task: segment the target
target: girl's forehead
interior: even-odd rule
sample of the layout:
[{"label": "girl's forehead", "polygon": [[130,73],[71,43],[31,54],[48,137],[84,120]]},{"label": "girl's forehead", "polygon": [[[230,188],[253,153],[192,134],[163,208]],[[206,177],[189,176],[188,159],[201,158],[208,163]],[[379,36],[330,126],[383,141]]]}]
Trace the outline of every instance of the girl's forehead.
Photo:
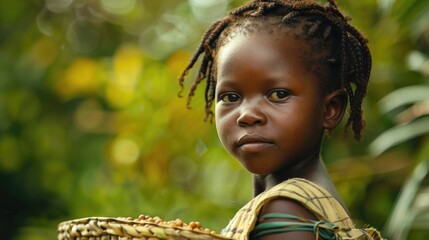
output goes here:
[{"label": "girl's forehead", "polygon": [[[261,32],[255,32],[253,33],[241,33],[237,34],[226,43],[218,49],[217,58],[217,64],[222,63],[227,63],[239,54],[244,57],[249,59],[254,58],[262,58],[275,60],[274,56],[286,58],[293,58],[297,57],[302,58],[308,54],[308,48],[307,43],[284,33],[273,35],[268,35]],[[277,54],[281,52],[282,54]]]},{"label": "girl's forehead", "polygon": [[247,70],[252,68],[257,74],[266,71],[271,71],[271,73],[266,72],[265,74],[274,76],[285,72],[291,72],[305,75],[309,74],[314,75],[308,71],[307,61],[303,57],[309,54],[301,42],[291,37],[280,39],[276,39],[265,35],[258,34],[244,35],[237,36],[220,49],[217,61],[217,76],[225,76]]},{"label": "girl's forehead", "polygon": [[296,38],[292,36],[283,34],[278,37],[274,37],[258,32],[250,34],[238,34],[227,43],[219,49],[216,61],[216,71],[215,76],[218,84],[226,79],[234,79],[237,75],[254,72],[247,77],[252,77],[261,74],[267,79],[277,79],[300,78],[307,76],[307,80],[311,79],[313,83],[321,84],[320,74],[313,70],[314,67],[311,60],[311,49],[307,42]]},{"label": "girl's forehead", "polygon": [[[299,46],[309,48],[309,41],[307,41],[301,37],[302,34],[301,23],[297,22],[286,26],[278,16],[271,16],[269,17],[263,17],[255,19],[243,19],[232,24],[221,33],[214,52],[214,58],[218,58],[218,54],[222,54],[225,48],[236,48],[245,42],[251,42],[251,40],[257,40],[265,38],[272,41],[260,41],[260,44],[269,44],[269,47],[280,47],[283,45],[301,45]],[[273,44],[275,43],[279,43],[281,45]],[[240,45],[236,43],[240,41]]]}]

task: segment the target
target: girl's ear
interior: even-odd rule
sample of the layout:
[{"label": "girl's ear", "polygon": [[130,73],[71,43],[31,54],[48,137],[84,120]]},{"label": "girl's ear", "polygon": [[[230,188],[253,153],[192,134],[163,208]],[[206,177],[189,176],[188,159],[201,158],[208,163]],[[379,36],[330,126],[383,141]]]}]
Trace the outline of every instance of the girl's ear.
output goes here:
[{"label": "girl's ear", "polygon": [[341,121],[344,115],[346,107],[347,107],[347,95],[344,89],[339,89],[330,93],[325,96],[324,107],[324,118],[323,127],[328,130],[333,130]]}]

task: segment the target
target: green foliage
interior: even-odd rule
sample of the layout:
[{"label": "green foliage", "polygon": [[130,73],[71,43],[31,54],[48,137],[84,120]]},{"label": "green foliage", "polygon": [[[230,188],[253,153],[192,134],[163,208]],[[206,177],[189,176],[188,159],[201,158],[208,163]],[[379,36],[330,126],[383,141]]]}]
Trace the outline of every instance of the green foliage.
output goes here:
[{"label": "green foliage", "polygon": [[[101,0],[95,1],[48,0],[44,1],[4,1],[0,3],[0,204],[2,239],[56,239],[56,226],[60,221],[89,216],[137,216],[141,214],[158,215],[166,219],[181,218],[186,221],[198,220],[205,226],[219,230],[226,225],[237,209],[251,198],[251,176],[223,150],[217,138],[214,125],[204,121],[203,95],[200,88],[190,110],[186,110],[186,100],[178,97],[177,76],[187,63],[205,28],[229,9],[244,1],[202,1],[198,0],[174,1]],[[404,216],[389,213],[403,206],[399,212],[420,211],[418,203],[427,198],[427,177],[423,177],[411,187],[409,181],[402,187],[406,179],[412,179],[429,153],[427,97],[429,66],[429,2],[425,0],[385,1],[368,0],[358,1],[337,1],[352,17],[354,22],[369,38],[374,61],[373,72],[365,105],[366,129],[361,143],[355,143],[351,137],[343,139],[340,128],[325,143],[323,154],[333,178],[358,225],[369,223],[381,230],[387,221],[394,222]],[[408,239],[422,239],[427,230],[423,227],[428,215],[421,214],[410,221]],[[414,195],[403,204],[395,202],[400,192],[410,192]],[[386,234],[397,234],[386,228]]]}]

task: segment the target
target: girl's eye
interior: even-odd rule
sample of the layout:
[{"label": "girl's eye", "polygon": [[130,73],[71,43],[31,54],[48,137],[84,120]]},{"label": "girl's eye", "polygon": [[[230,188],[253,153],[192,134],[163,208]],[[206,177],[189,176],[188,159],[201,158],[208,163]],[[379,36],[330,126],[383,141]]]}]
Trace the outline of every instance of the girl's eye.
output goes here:
[{"label": "girl's eye", "polygon": [[227,94],[223,94],[219,97],[219,101],[222,101],[226,103],[231,103],[239,101],[240,97],[238,94],[232,93],[225,93]]},{"label": "girl's eye", "polygon": [[280,90],[274,90],[269,93],[268,98],[272,100],[283,100],[287,98],[290,94],[288,91],[279,89]]}]

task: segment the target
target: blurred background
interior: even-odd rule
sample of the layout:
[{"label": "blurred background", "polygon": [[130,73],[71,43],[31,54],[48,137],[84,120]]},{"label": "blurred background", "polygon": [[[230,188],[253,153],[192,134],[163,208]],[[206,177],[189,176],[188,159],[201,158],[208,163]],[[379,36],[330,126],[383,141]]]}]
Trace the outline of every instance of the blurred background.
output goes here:
[{"label": "blurred background", "polygon": [[[56,227],[60,221],[91,216],[136,216],[143,214],[170,219],[180,218],[187,222],[197,220],[207,227],[220,231],[239,208],[252,197],[251,176],[224,151],[217,138],[214,125],[203,121],[204,113],[202,88],[197,93],[190,110],[186,109],[185,99],[177,97],[178,90],[177,77],[187,63],[207,26],[244,1],[238,0],[31,0],[27,1],[0,1],[0,228],[2,239],[56,239]],[[361,143],[354,142],[352,136],[344,137],[341,128],[325,141],[323,156],[335,183],[359,226],[369,223],[382,231],[388,239],[426,239],[429,234],[429,181],[428,177],[429,145],[429,0],[339,0],[339,4],[353,19],[352,23],[367,35],[373,56],[373,70],[365,105],[366,128]]]}]

